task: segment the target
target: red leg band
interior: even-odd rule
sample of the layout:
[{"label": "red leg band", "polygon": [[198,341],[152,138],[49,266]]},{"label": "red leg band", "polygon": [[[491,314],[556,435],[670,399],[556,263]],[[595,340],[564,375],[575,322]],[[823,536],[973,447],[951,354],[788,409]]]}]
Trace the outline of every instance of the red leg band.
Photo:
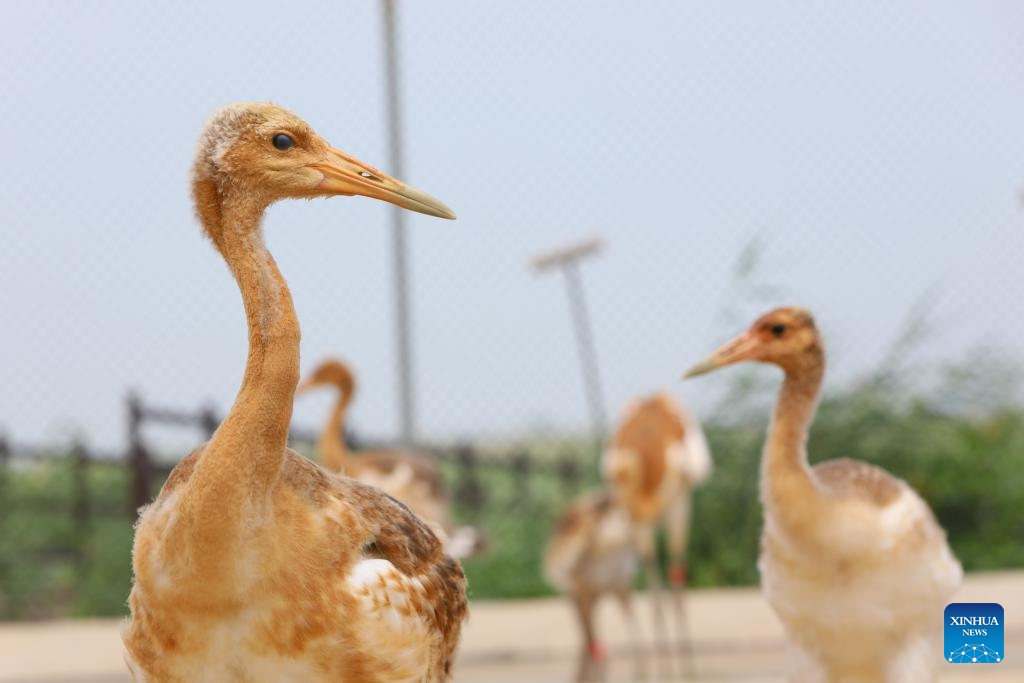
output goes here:
[{"label": "red leg band", "polygon": [[686,569],[681,566],[675,566],[670,569],[669,575],[671,582],[675,585],[685,585],[687,581],[687,576]]}]

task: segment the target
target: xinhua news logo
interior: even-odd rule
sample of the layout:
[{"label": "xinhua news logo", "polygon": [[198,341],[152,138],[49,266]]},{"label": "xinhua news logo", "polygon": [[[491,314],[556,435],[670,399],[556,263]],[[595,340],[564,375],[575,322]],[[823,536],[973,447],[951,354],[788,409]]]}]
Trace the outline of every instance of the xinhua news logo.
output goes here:
[{"label": "xinhua news logo", "polygon": [[993,664],[1001,662],[1005,658],[1004,645],[1004,611],[1002,606],[996,603],[952,603],[947,606],[944,613],[944,641],[945,657],[948,662],[959,664]]}]

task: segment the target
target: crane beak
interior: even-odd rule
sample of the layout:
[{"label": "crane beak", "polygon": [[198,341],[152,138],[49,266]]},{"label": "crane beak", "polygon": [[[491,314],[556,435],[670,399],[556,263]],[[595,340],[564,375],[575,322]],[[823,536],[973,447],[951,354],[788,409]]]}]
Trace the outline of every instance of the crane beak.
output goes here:
[{"label": "crane beak", "polygon": [[317,192],[329,195],[361,195],[388,202],[403,208],[436,217],[455,220],[456,214],[441,201],[423,192],[411,187],[348,155],[334,148],[329,148],[326,158],[322,161],[310,164],[310,168],[317,170],[323,175],[323,179],[317,188]]},{"label": "crane beak", "polygon": [[705,374],[725,366],[746,360],[756,360],[757,348],[760,342],[755,335],[747,331],[724,344],[705,359],[692,367],[683,374],[682,379],[686,379]]}]

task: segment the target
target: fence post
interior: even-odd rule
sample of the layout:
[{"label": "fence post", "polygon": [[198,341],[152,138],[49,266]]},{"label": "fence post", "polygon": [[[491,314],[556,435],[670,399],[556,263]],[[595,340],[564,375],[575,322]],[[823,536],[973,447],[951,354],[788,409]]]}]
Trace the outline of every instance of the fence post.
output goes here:
[{"label": "fence post", "polygon": [[127,459],[131,474],[130,508],[129,514],[133,521],[136,517],[138,509],[149,502],[151,486],[151,466],[141,435],[144,412],[141,399],[133,392],[128,395],[126,402],[128,425],[128,450]]},{"label": "fence post", "polygon": [[200,427],[204,432],[207,440],[211,439],[214,433],[220,425],[220,418],[213,406],[208,405],[199,412],[198,419]]},{"label": "fence post", "polygon": [[468,507],[476,514],[483,505],[483,490],[479,480],[476,454],[471,446],[465,445],[456,448],[456,463],[458,471],[458,483],[456,489],[457,499]]},{"label": "fence post", "polygon": [[354,430],[343,424],[342,432],[342,436],[347,448],[351,451],[355,451],[362,450],[365,445],[362,440],[355,432]]},{"label": "fence post", "polygon": [[89,454],[83,443],[76,440],[71,450],[72,466],[72,509],[73,525],[76,531],[75,549],[80,563],[84,565],[90,557],[90,514],[88,476],[88,469],[90,462]]},{"label": "fence post", "polygon": [[562,486],[563,494],[568,498],[575,494],[579,484],[579,463],[573,452],[567,451],[562,453],[557,462],[556,470]]}]

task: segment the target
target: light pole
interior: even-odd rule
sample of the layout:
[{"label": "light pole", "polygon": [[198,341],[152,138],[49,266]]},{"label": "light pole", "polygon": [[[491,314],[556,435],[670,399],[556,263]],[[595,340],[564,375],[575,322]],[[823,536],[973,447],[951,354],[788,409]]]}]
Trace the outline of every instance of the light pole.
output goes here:
[{"label": "light pole", "polygon": [[[416,430],[411,331],[406,236],[403,210],[394,205],[391,209],[392,217],[392,255],[395,301],[395,326],[397,357],[400,428],[401,443],[410,444],[415,438]],[[397,46],[397,36],[394,0],[382,0],[384,43],[386,75],[386,94],[391,173],[398,178],[404,178],[402,163],[402,135]]]},{"label": "light pole", "polygon": [[533,268],[540,272],[553,268],[559,268],[564,276],[580,362],[592,428],[596,439],[601,442],[607,434],[607,421],[605,413],[605,406],[591,324],[578,264],[584,258],[600,253],[604,246],[603,240],[597,236],[538,254],[530,261]]}]

